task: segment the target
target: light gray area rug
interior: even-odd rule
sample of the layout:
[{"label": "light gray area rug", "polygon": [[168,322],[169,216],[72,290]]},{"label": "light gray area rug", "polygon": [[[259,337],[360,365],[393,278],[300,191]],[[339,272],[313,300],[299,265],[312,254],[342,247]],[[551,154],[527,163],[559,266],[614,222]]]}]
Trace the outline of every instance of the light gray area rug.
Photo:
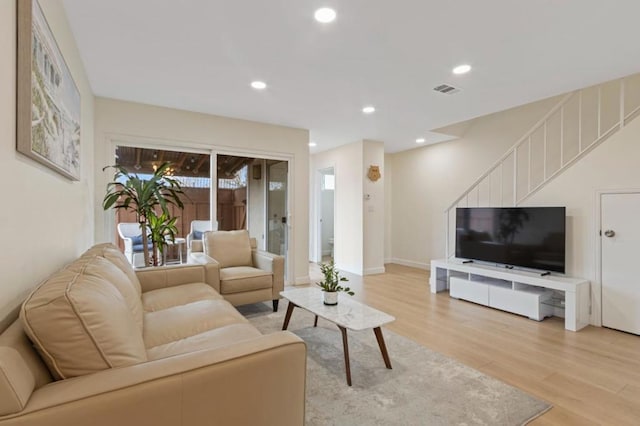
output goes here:
[{"label": "light gray area rug", "polygon": [[[383,331],[393,370],[386,369],[372,329],[360,332],[348,331],[351,370],[353,387],[349,387],[346,382],[341,333],[334,324],[319,318],[317,329],[313,327],[313,315],[303,309],[295,308],[288,329],[306,341],[308,354],[307,370],[306,425],[523,425],[550,409],[551,405],[535,398],[515,388],[383,328]],[[245,306],[239,310],[264,334],[281,330],[287,305],[287,301],[282,299],[278,313],[272,313],[271,303]]]}]

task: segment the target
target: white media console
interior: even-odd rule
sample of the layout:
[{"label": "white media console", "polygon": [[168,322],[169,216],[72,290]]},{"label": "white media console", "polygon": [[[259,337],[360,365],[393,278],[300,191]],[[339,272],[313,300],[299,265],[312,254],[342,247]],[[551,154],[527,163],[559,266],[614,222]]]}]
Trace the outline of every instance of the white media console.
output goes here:
[{"label": "white media console", "polygon": [[590,310],[590,281],[582,279],[549,275],[543,276],[539,273],[509,269],[475,263],[463,263],[461,259],[431,260],[430,287],[432,294],[449,289],[450,296],[525,316],[539,321],[548,316],[560,316],[565,318],[565,330],[578,331],[589,324]]}]

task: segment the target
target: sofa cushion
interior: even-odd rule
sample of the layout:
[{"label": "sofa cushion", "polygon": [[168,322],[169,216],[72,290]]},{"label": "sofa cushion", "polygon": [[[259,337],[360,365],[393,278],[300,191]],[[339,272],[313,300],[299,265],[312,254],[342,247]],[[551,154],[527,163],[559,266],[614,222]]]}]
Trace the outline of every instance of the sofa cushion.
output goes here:
[{"label": "sofa cushion", "polygon": [[7,347],[0,347],[0,416],[10,414],[16,413],[23,410],[30,397],[35,385],[35,380],[33,375],[20,354],[15,349]]},{"label": "sofa cushion", "polygon": [[90,256],[97,255],[105,258],[111,262],[125,273],[131,282],[138,294],[141,294],[141,288],[139,280],[131,264],[120,250],[114,245],[110,243],[102,243],[93,246],[81,256]]},{"label": "sofa cushion", "polygon": [[252,266],[252,261],[249,234],[247,230],[239,230],[235,231],[209,231],[204,234],[204,250],[205,254],[219,262],[221,268],[240,266]]},{"label": "sofa cushion", "polygon": [[22,305],[20,316],[26,333],[32,341],[55,378],[67,378],[84,375],[110,368],[131,365],[146,361],[146,352],[141,334],[131,311],[124,298],[116,288],[104,278],[65,269],[52,275],[32,292]]},{"label": "sofa cushion", "polygon": [[183,305],[202,300],[223,300],[222,296],[215,291],[211,286],[203,283],[194,283],[190,284],[185,284],[177,286],[158,289],[149,291],[142,294],[142,305],[145,312],[151,312],[165,309],[176,306]]},{"label": "sofa cushion", "polygon": [[217,328],[230,324],[249,323],[229,302],[222,300],[203,300],[184,305],[176,306],[158,311],[145,313],[144,341],[146,348],[150,348],[193,336]]},{"label": "sofa cushion", "polygon": [[199,334],[148,349],[147,354],[149,360],[153,360],[200,350],[211,349],[222,347],[261,336],[261,333],[253,326],[249,324],[231,324],[203,332]]},{"label": "sofa cushion", "polygon": [[244,266],[240,267],[231,267],[220,270],[221,294],[229,294],[271,288],[273,284],[273,275],[271,272],[251,267]]},{"label": "sofa cushion", "polygon": [[116,287],[125,300],[141,333],[143,328],[143,310],[140,295],[137,289],[123,271],[107,259],[96,255],[88,255],[80,258],[65,267],[68,269],[80,273],[106,279],[108,282]]}]

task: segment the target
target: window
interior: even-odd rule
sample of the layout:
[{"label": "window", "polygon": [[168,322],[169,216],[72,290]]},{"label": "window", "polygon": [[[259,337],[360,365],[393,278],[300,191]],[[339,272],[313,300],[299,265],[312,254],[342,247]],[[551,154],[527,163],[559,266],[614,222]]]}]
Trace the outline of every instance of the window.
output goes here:
[{"label": "window", "polygon": [[218,178],[218,188],[223,189],[236,189],[243,188],[247,187],[248,167],[249,166],[245,165],[240,169],[238,170],[233,178]]},{"label": "window", "polygon": [[335,175],[325,174],[327,175],[323,175],[322,184],[322,190],[334,190],[335,188]]}]

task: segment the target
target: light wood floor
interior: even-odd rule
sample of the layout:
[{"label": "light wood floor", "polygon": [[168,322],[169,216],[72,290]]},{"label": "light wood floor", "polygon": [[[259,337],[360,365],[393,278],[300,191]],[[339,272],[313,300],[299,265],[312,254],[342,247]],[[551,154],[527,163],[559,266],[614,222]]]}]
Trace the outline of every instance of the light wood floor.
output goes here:
[{"label": "light wood floor", "polygon": [[[451,299],[447,293],[430,294],[427,271],[391,264],[385,274],[362,277],[349,275],[349,284],[356,293],[355,298],[395,316],[397,320],[386,327],[395,332],[553,404],[554,408],[530,424],[535,425],[640,425],[640,337],[604,328],[590,326],[578,332],[565,331],[561,318],[550,318],[540,322],[467,302]],[[312,265],[311,271],[312,283],[321,279],[317,265]],[[393,360],[393,347],[388,350]]]}]

